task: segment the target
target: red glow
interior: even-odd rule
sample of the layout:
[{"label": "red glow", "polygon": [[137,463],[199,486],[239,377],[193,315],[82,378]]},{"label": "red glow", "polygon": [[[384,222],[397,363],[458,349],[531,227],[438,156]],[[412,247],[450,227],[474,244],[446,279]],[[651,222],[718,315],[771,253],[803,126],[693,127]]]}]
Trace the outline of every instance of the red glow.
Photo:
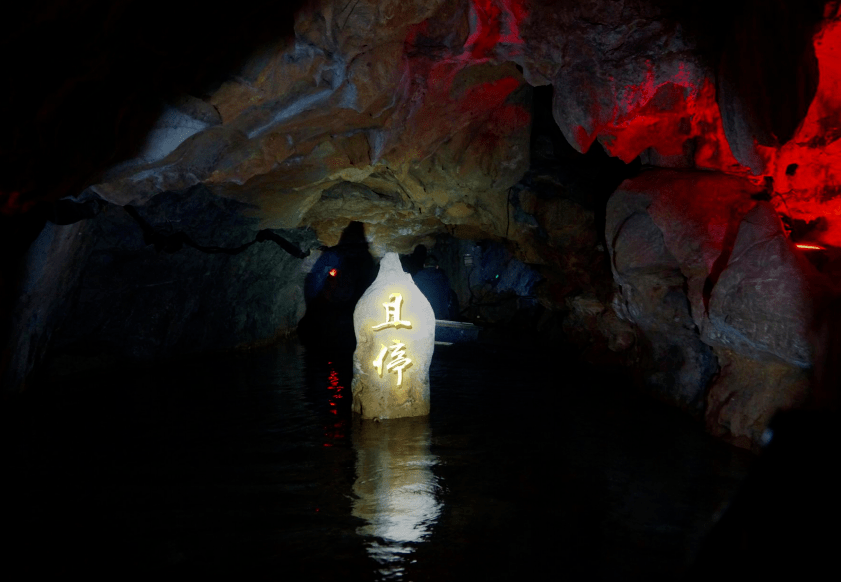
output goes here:
[{"label": "red glow", "polygon": [[[521,76],[511,73],[513,66],[474,67],[489,61],[506,62],[520,51],[523,41],[520,36],[521,25],[528,16],[525,0],[471,0],[469,7],[470,33],[461,48],[447,55],[438,55],[434,58],[425,57],[416,45],[429,35],[436,36],[442,24],[433,18],[409,27],[404,43],[404,52],[411,56],[405,62],[400,89],[407,107],[402,115],[398,117],[405,143],[427,144],[431,146],[407,154],[417,159],[426,159],[436,151],[441,144],[469,128],[470,154],[481,158],[488,153],[493,153],[514,132],[528,127],[531,119],[530,110],[518,104],[506,102],[510,95],[524,84]],[[421,102],[435,105],[417,107]],[[441,119],[446,119],[448,124],[442,125]]]},{"label": "red glow", "polygon": [[336,277],[338,272],[337,269],[333,268],[332,270],[331,268],[328,274],[332,277]]},{"label": "red glow", "polygon": [[827,229],[821,233],[821,241],[841,247],[841,160],[841,70],[841,6],[834,14],[830,13],[823,26],[814,37],[813,44],[819,67],[819,80],[816,94],[805,117],[792,138],[780,148],[756,146],[766,165],[766,176],[772,176],[775,190],[779,194],[773,200],[778,210],[794,218],[809,221],[821,216],[827,219]]},{"label": "red glow", "polygon": [[520,86],[520,81],[512,77],[505,77],[498,80],[471,87],[460,102],[462,108],[461,117],[468,119],[478,114],[487,115],[492,112],[494,122],[485,126],[483,134],[477,136],[476,142],[492,148],[498,144],[501,137],[507,136],[519,129],[528,125],[530,121],[530,112],[520,105],[504,103],[508,96]]},{"label": "red glow", "polygon": [[[514,132],[528,127],[531,117],[530,111],[517,103],[507,103],[509,96],[523,84],[522,80],[510,75],[499,77],[500,69],[484,69],[479,72],[480,78],[485,77],[484,83],[462,73],[474,69],[468,55],[464,54],[443,60],[419,59],[407,60],[406,83],[401,89],[409,103],[416,101],[415,95],[425,95],[425,102],[434,103],[436,107],[423,107],[405,112],[407,116],[401,130],[413,136],[406,143],[430,144],[431,148],[413,152],[413,156],[419,159],[427,158],[444,142],[467,128],[473,128],[471,148],[476,147],[479,151],[472,151],[472,155],[483,156],[486,149],[495,148]],[[441,119],[446,119],[448,123],[442,126]]]},{"label": "red glow", "polygon": [[746,177],[750,177],[750,169],[740,164],[733,155],[725,134],[719,108],[716,99],[715,87],[712,81],[706,78],[696,98],[692,121],[692,134],[697,137],[694,163],[697,167],[705,169],[716,169],[731,174]]},{"label": "red glow", "polygon": [[500,36],[500,23],[499,19],[501,11],[492,0],[472,0],[472,11],[476,18],[475,29],[467,40],[464,46],[471,46],[471,57],[475,59],[488,57],[490,52],[495,48]]},{"label": "red glow", "polygon": [[782,214],[807,222],[823,217],[826,227],[820,234],[820,242],[841,247],[841,8],[836,6],[812,41],[819,66],[819,85],[806,116],[790,141],[780,147],[755,146],[765,165],[764,174],[755,176],[735,159],[726,138],[713,84],[709,79],[692,78],[688,66],[680,65],[670,79],[662,79],[663,66],[656,70],[650,65],[638,84],[614,89],[614,104],[612,112],[599,111],[596,99],[590,117],[596,125],[589,130],[580,126],[572,128],[576,146],[584,152],[597,137],[610,154],[628,163],[650,146],[662,155],[682,154],[689,139],[694,139],[694,163],[696,167],[748,178],[759,186],[771,177],[774,190],[773,202]]},{"label": "red glow", "polygon": [[528,15],[524,0],[472,0],[471,14],[475,27],[465,42],[465,49],[472,59],[483,59],[491,57],[493,52],[499,44],[512,45],[523,45],[519,30],[521,24]]},{"label": "red glow", "polygon": [[[328,403],[330,413],[338,416],[336,401],[343,398],[341,392],[345,389],[341,384],[338,372],[333,368],[332,361],[329,361],[330,370],[328,374],[328,384],[327,389],[332,391],[329,395]],[[324,435],[327,440],[324,446],[333,446],[334,441],[346,438],[346,422],[343,420],[339,420],[330,427],[324,426]]]},{"label": "red glow", "polygon": [[654,148],[660,155],[673,156],[684,154],[687,141],[695,139],[695,165],[700,168],[720,170],[732,174],[747,176],[750,170],[740,165],[733,155],[725,136],[718,106],[715,99],[715,85],[708,79],[696,79],[686,64],[678,64],[676,73],[669,79],[659,81],[650,62],[644,78],[639,84],[614,89],[615,103],[611,112],[600,112],[597,101],[593,100],[592,120],[603,120],[590,132],[580,125],[573,129],[576,145],[582,151],[586,151],[598,136],[608,153],[628,163],[648,148]]},{"label": "red glow", "polygon": [[30,210],[35,203],[32,201],[20,201],[21,196],[20,192],[13,191],[7,194],[0,191],[0,213],[10,216],[21,214]]}]

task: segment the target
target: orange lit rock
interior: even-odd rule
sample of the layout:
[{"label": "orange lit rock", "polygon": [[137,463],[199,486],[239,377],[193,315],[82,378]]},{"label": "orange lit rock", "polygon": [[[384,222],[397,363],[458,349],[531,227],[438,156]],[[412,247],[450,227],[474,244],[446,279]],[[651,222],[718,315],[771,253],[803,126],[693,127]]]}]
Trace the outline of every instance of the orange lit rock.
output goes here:
[{"label": "orange lit rock", "polygon": [[810,387],[810,374],[806,369],[775,360],[759,361],[725,348],[715,348],[720,367],[720,371],[707,396],[705,418],[707,429],[711,434],[728,440],[745,448],[755,448],[761,441],[762,434],[777,411],[793,408],[806,400]]}]

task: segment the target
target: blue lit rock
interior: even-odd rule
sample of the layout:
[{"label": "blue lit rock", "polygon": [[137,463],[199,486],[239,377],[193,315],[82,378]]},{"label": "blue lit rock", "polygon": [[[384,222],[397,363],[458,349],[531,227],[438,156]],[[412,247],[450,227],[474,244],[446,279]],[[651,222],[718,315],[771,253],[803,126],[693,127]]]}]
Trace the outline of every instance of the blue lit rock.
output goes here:
[{"label": "blue lit rock", "polygon": [[352,384],[353,410],[364,418],[377,418],[384,419],[428,415],[430,407],[429,384],[429,368],[434,347],[435,319],[430,303],[414,283],[411,276],[403,270],[397,253],[386,253],[381,262],[378,276],[356,305],[353,318],[357,344],[354,354],[354,375]]}]

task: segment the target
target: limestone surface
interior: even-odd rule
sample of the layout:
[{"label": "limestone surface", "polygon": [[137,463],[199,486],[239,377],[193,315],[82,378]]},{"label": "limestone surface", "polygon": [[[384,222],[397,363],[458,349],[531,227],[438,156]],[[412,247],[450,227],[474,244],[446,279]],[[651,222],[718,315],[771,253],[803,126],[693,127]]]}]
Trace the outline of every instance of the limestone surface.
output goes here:
[{"label": "limestone surface", "polygon": [[354,354],[354,375],[352,384],[353,410],[364,418],[385,419],[427,415],[430,409],[429,368],[434,347],[435,317],[430,303],[414,283],[410,275],[403,271],[398,255],[388,252],[382,259],[378,276],[356,305],[353,318],[357,344]]},{"label": "limestone surface", "polygon": [[619,287],[614,305],[619,317],[634,323],[647,341],[655,369],[649,381],[662,388],[667,398],[703,411],[709,431],[742,446],[753,446],[775,412],[801,404],[808,392],[807,371],[815,362],[809,334],[816,310],[825,301],[826,282],[793,246],[770,202],[756,202],[757,188],[745,179],[707,173],[653,170],[623,183],[607,204],[606,232],[614,278]]}]

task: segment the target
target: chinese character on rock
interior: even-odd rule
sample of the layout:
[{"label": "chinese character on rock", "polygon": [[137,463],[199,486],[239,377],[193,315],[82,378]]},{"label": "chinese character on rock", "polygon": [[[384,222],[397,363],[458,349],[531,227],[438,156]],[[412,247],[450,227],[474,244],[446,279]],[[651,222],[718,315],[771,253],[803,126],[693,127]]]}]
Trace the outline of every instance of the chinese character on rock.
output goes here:
[{"label": "chinese character on rock", "polygon": [[400,319],[400,314],[402,302],[402,295],[399,293],[392,293],[389,297],[389,302],[381,304],[386,308],[386,321],[378,325],[371,327],[375,332],[385,328],[390,327],[398,328],[402,326],[403,327],[411,328],[411,323]]},{"label": "chinese character on rock", "polygon": [[380,377],[382,377],[384,359],[387,352],[391,349],[391,359],[386,366],[386,372],[397,372],[397,387],[402,384],[402,372],[411,365],[412,361],[405,356],[405,344],[393,339],[394,345],[387,347],[381,344],[382,348],[378,355],[377,359],[373,363]]},{"label": "chinese character on rock", "polygon": [[[391,359],[386,365],[386,372],[397,372],[397,386],[401,386],[403,371],[411,365],[412,361],[405,354],[405,344],[393,339],[394,345],[387,347],[381,343],[382,348],[373,364],[380,377],[382,377],[384,359],[388,351],[391,350]],[[391,327],[397,328],[402,327],[411,328],[411,322],[401,319],[402,295],[398,293],[392,293],[389,297],[389,301],[383,304],[386,311],[386,322],[371,327],[374,332]]]}]

